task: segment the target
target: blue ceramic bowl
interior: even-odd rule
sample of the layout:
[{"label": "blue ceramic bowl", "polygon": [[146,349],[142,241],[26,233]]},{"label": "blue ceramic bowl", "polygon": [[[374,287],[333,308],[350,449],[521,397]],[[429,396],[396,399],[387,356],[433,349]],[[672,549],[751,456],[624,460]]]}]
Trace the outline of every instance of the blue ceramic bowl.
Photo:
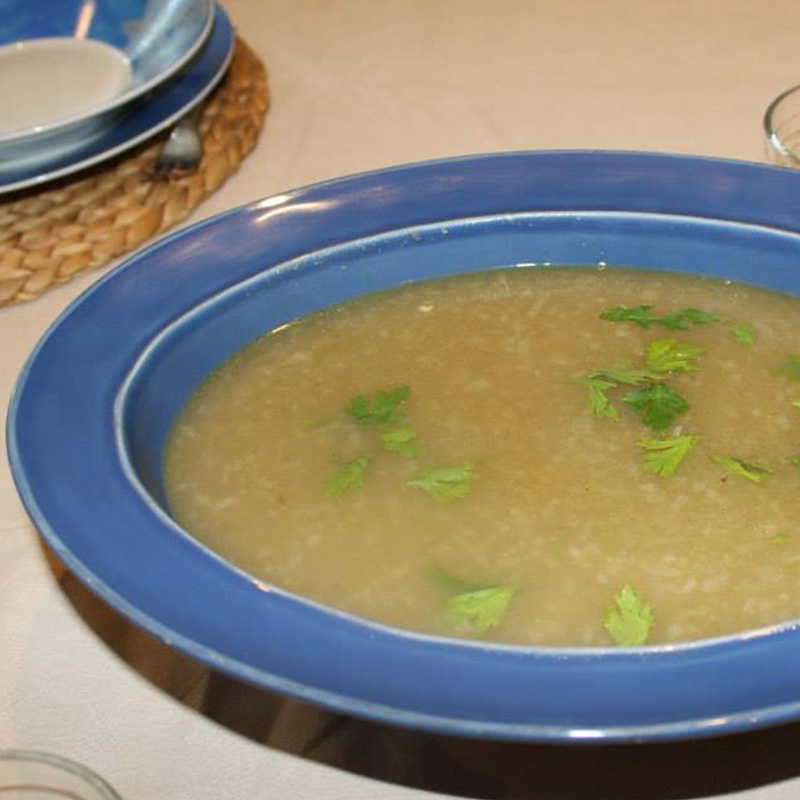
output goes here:
[{"label": "blue ceramic bowl", "polygon": [[110,125],[128,110],[132,102],[163,85],[191,60],[208,39],[214,23],[215,0],[98,0],[89,4],[84,0],[1,0],[0,5],[0,46],[40,39],[55,38],[96,40],[121,50],[130,62],[131,78],[128,89],[108,101],[80,113],[42,125],[21,130],[7,131],[0,135],[0,162],[38,159],[44,150],[49,152],[66,150],[74,143]]},{"label": "blue ceramic bowl", "polygon": [[329,182],[270,198],[182,230],[135,255],[82,296],[44,336],[20,378],[10,411],[8,437],[13,474],[33,521],[60,558],[107,602],[170,644],[243,680],[354,715],[443,732],[508,739],[562,741],[663,739],[709,735],[800,718],[800,630],[794,622],[730,637],[681,645],[616,650],[531,648],[456,641],[398,631],[326,608],[247,577],[198,544],[171,520],[165,508],[160,464],[165,437],[182,403],[213,368],[264,331],[324,307],[402,283],[523,263],[619,265],[718,276],[800,295],[800,173],[752,164],[653,154],[557,152],[493,155],[414,165]]}]

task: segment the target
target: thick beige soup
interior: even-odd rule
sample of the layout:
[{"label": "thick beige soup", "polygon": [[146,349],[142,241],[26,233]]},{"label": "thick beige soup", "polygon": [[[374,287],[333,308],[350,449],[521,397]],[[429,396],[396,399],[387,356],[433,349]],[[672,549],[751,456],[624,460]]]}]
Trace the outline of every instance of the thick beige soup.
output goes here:
[{"label": "thick beige soup", "polygon": [[188,403],[176,425],[167,449],[165,475],[172,514],[194,537],[260,580],[350,612],[396,626],[444,635],[546,645],[597,646],[671,642],[720,635],[800,617],[800,441],[800,301],[736,284],[629,270],[519,268],[418,284],[336,308],[267,334],[216,371]]}]

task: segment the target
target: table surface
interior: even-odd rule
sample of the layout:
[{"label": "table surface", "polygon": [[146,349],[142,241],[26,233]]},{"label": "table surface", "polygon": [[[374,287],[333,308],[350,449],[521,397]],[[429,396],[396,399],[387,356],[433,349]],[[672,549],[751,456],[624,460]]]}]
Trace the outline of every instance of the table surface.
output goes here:
[{"label": "table surface", "polygon": [[[663,3],[616,0],[227,0],[225,5],[240,33],[267,65],[273,101],[259,145],[235,176],[196,211],[190,223],[263,196],[336,176],[418,160],[493,151],[584,148],[662,151],[760,161],[764,157],[761,116],[773,96],[800,81],[800,10],[789,0],[672,0]],[[546,800],[643,800],[719,796],[751,800],[786,800],[800,796],[800,725],[699,742],[632,746],[569,747],[471,742],[392,729],[337,716],[239,684],[185,658],[127,623],[59,567],[43,548],[16,495],[6,464],[2,463],[0,481],[0,746],[46,749],[89,764],[108,779],[126,800],[161,798],[392,799],[464,797]],[[102,273],[92,273],[24,305],[0,310],[0,394],[6,403],[17,373],[40,335],[62,309]]]}]

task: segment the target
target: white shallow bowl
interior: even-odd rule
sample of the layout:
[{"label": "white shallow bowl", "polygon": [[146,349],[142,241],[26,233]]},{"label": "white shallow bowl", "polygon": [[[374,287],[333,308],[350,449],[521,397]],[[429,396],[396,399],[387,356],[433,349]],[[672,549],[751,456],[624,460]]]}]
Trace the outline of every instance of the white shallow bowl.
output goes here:
[{"label": "white shallow bowl", "polygon": [[89,5],[81,0],[60,0],[58,15],[44,0],[5,0],[0,6],[0,73],[4,77],[0,89],[0,163],[33,160],[65,151],[111,125],[133,108],[132,102],[172,78],[204,44],[213,28],[215,3],[211,0],[99,0]]},{"label": "white shallow bowl", "polygon": [[35,160],[0,160],[0,195],[36,186],[70,175],[118,156],[157,134],[177,121],[204,100],[224,76],[230,63],[235,45],[235,33],[229,18],[221,7],[216,7],[215,22],[210,36],[195,56],[176,76],[132,103],[114,126],[104,128],[95,135],[74,144],[62,153],[55,149],[42,148]]},{"label": "white shallow bowl", "polygon": [[11,139],[89,112],[110,102],[125,92],[131,82],[132,70],[127,56],[120,50],[100,41],[65,37],[30,40],[0,47],[0,73],[4,77],[0,84],[0,137]]}]

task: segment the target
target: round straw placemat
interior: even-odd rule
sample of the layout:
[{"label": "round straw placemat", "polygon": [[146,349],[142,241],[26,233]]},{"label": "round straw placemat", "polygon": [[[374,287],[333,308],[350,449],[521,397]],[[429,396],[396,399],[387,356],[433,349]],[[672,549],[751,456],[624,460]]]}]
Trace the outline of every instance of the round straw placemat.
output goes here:
[{"label": "round straw placemat", "polygon": [[67,281],[81,273],[101,267],[180,222],[234,173],[259,138],[269,101],[266,74],[263,63],[243,41],[238,37],[230,68],[201,111],[198,125],[205,149],[199,168],[188,174],[156,175],[153,169],[157,155],[169,135],[169,130],[124,155],[72,177],[32,189],[16,192],[0,198],[0,307],[36,298],[50,288]]}]

